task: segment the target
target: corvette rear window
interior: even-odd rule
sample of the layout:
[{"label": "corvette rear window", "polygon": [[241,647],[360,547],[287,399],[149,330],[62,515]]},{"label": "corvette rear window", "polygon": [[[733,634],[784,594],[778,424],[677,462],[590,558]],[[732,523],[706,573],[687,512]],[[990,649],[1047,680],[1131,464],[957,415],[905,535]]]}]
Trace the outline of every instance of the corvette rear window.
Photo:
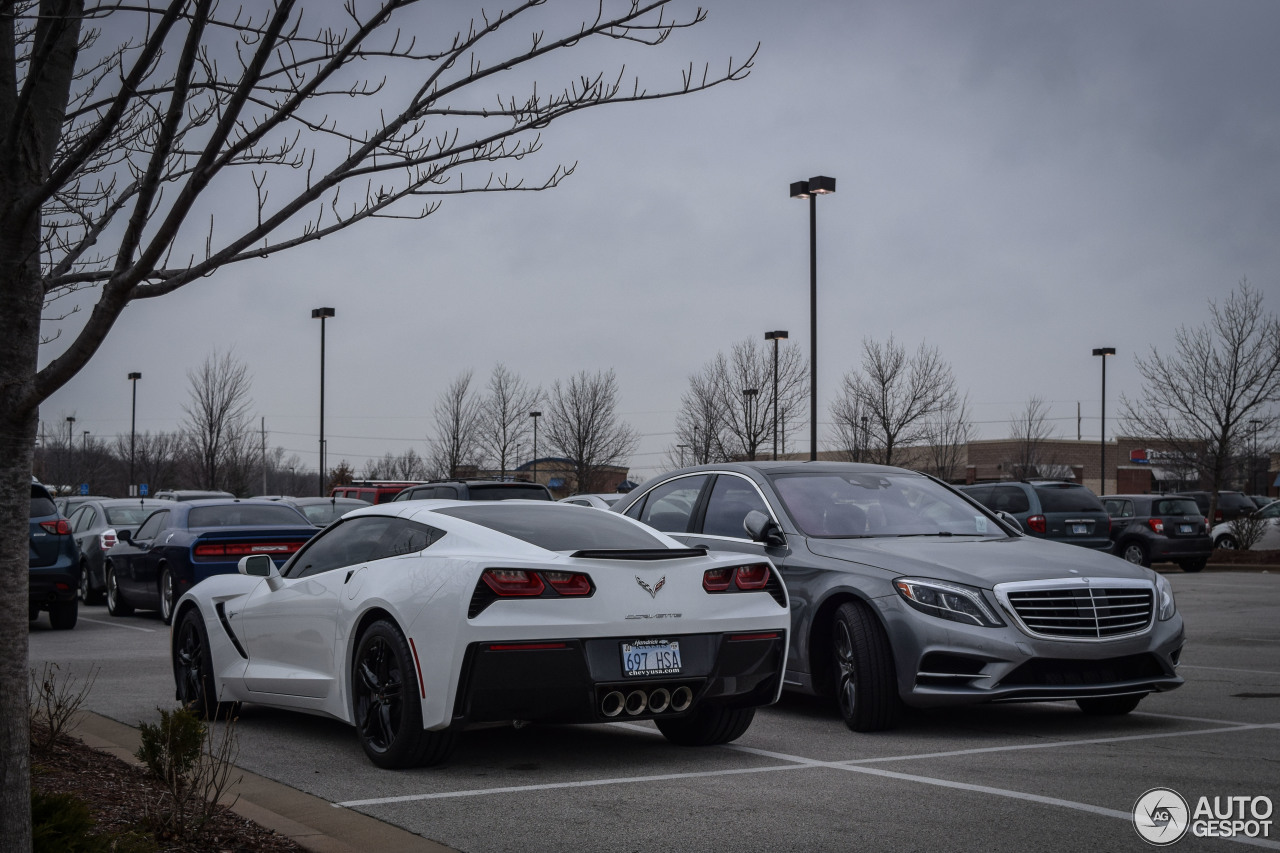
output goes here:
[{"label": "corvette rear window", "polygon": [[554,503],[545,506],[521,505],[499,502],[445,508],[435,512],[477,524],[551,551],[561,551],[665,548],[666,544],[622,517],[598,509]]}]

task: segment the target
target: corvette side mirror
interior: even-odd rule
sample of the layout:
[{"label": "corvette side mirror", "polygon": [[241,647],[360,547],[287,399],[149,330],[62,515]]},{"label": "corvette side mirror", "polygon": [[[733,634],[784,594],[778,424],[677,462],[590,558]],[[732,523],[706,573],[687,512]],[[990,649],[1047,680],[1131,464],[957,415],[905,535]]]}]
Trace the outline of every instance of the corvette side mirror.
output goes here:
[{"label": "corvette side mirror", "polygon": [[744,518],[744,528],[753,541],[762,543],[769,546],[780,546],[785,544],[785,539],[781,531],[771,518],[764,513],[757,510],[750,510]]},{"label": "corvette side mirror", "polygon": [[243,557],[237,562],[237,569],[241,575],[266,578],[272,589],[279,588],[281,577],[273,559],[269,556],[264,554],[257,554]]}]

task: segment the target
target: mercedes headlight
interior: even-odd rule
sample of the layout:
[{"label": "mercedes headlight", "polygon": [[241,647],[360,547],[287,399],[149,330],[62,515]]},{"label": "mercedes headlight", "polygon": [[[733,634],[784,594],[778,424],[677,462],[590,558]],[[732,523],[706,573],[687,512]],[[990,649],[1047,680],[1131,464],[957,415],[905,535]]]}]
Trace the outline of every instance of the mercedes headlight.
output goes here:
[{"label": "mercedes headlight", "polygon": [[970,625],[989,627],[1003,627],[1005,623],[989,608],[980,591],[974,588],[927,579],[909,578],[900,578],[894,581],[894,588],[909,606],[931,616]]},{"label": "mercedes headlight", "polygon": [[1160,621],[1169,620],[1176,612],[1176,605],[1172,588],[1168,580],[1162,575],[1156,573],[1157,614]]}]

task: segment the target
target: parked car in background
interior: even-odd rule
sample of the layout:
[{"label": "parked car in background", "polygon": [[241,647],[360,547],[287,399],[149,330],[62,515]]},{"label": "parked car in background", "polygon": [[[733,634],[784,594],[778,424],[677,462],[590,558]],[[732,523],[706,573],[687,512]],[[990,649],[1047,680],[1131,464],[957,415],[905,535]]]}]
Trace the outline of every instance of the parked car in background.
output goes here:
[{"label": "parked car in background", "polygon": [[49,490],[32,477],[29,516],[29,621],[36,621],[43,609],[49,612],[51,627],[65,631],[74,628],[78,617],[79,556],[69,523],[58,511]]},{"label": "parked car in background", "polygon": [[159,490],[152,497],[158,500],[184,501],[201,500],[220,498],[234,498],[233,494],[225,491],[209,490]]},{"label": "parked car in background", "polygon": [[628,495],[615,510],[664,532],[689,546],[736,551],[746,559],[768,557],[782,573],[791,603],[792,627],[786,683],[789,688],[834,698],[847,727],[859,732],[891,728],[905,705],[923,708],[983,703],[1075,700],[1085,714],[1125,714],[1147,694],[1174,689],[1183,683],[1176,670],[1185,638],[1169,581],[1154,572],[1101,552],[1022,535],[992,511],[932,477],[898,468],[852,463],[743,462],[682,468],[651,480]]},{"label": "parked car in background", "polygon": [[100,604],[104,597],[105,588],[104,571],[104,556],[118,541],[118,534],[121,529],[132,533],[151,512],[166,505],[158,500],[133,498],[121,499],[98,498],[80,504],[68,519],[80,556],[80,575],[77,595],[83,604]]},{"label": "parked car in background", "polygon": [[1186,496],[1148,495],[1107,495],[1100,500],[1111,517],[1111,534],[1114,544],[1113,553],[1137,565],[1148,566],[1155,562],[1176,562],[1184,571],[1197,572],[1204,568],[1213,547],[1203,515],[1194,501]]},{"label": "parked car in background", "polygon": [[148,515],[132,534],[117,530],[119,541],[105,555],[104,574],[108,612],[114,616],[128,616],[136,609],[159,610],[166,625],[171,621],[174,604],[182,594],[211,575],[235,573],[239,557],[263,553],[282,563],[318,532],[298,510],[281,502],[227,499],[193,501],[177,501]]},{"label": "parked car in background", "polygon": [[546,486],[538,483],[519,481],[504,481],[480,479],[451,479],[433,481],[408,487],[394,497],[394,501],[430,499],[460,500],[469,501],[536,500],[553,501],[554,497]]},{"label": "parked car in background", "polygon": [[651,720],[670,742],[690,746],[720,744],[739,738],[751,725],[756,707],[776,701],[781,690],[789,623],[785,590],[767,559],[694,550],[625,517],[579,507],[521,502],[429,503],[403,502],[357,510],[321,532],[280,570],[262,555],[242,558],[239,574],[209,579],[180,599],[171,648],[177,698],[213,718],[243,701],[326,715],[352,725],[367,757],[379,767],[398,768],[437,763],[448,757],[464,727],[516,720],[574,724]]},{"label": "parked car in background", "polygon": [[603,509],[611,509],[624,495],[620,493],[599,493],[595,494],[579,494],[560,499],[560,502],[576,505],[593,507]]},{"label": "parked car in background", "polygon": [[1264,495],[1253,494],[1248,496],[1253,503],[1260,509],[1264,508],[1271,503],[1276,502],[1277,498]]},{"label": "parked car in background", "polygon": [[[1251,550],[1280,550],[1280,502],[1274,501],[1255,512],[1252,517],[1262,523],[1264,527],[1260,539],[1252,545]],[[1235,532],[1232,527],[1233,522],[1224,522],[1213,527],[1210,533],[1214,546],[1218,548],[1235,549],[1239,547]]]},{"label": "parked car in background", "polygon": [[66,495],[55,497],[54,502],[57,509],[60,514],[69,519],[76,508],[85,502],[110,499],[105,496],[97,495],[77,495]]},{"label": "parked car in background", "polygon": [[324,527],[336,520],[346,513],[353,510],[371,506],[370,502],[353,498],[325,497],[284,497],[281,501],[297,509],[315,526]]},{"label": "parked car in background", "polygon": [[331,490],[330,497],[342,497],[358,499],[373,504],[380,504],[390,502],[407,487],[420,483],[422,481],[363,481],[335,487]]},{"label": "parked car in background", "polygon": [[1219,491],[1216,509],[1213,519],[1208,518],[1211,492],[1201,490],[1199,491],[1183,491],[1175,494],[1188,497],[1194,499],[1200,512],[1211,524],[1215,525],[1254,512],[1257,508],[1253,501],[1243,493],[1238,491]]},{"label": "parked car in background", "polygon": [[986,483],[958,486],[962,491],[988,508],[998,512],[1006,512],[1017,520],[1026,534],[1038,538],[1109,551],[1112,546],[1110,517],[1095,494],[1083,485],[1061,481],[1030,480],[1013,482]]}]

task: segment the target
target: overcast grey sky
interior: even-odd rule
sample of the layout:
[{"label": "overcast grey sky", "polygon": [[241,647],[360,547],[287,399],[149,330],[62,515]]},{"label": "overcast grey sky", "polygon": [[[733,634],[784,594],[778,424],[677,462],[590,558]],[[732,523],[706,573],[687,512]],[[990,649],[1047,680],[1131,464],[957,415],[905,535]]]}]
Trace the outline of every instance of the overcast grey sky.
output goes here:
[{"label": "overcast grey sky", "polygon": [[[138,432],[176,429],[188,394],[187,373],[215,350],[230,349],[252,369],[255,411],[266,420],[269,441],[316,465],[320,329],[309,310],[333,305],[338,315],[327,324],[326,430],[331,464],[426,448],[435,397],[464,369],[483,383],[496,362],[545,387],[582,369],[615,369],[625,418],[643,437],[631,463],[638,480],[662,468],[688,375],[739,340],[783,328],[808,351],[808,203],[788,199],[788,184],[820,173],[837,177],[837,194],[818,200],[820,397],[824,414],[843,373],[857,364],[863,337],[934,345],[951,364],[984,438],[1005,437],[1009,420],[1034,394],[1049,402],[1059,436],[1075,438],[1079,402],[1085,439],[1099,435],[1099,364],[1090,349],[1115,345],[1119,355],[1108,363],[1108,436],[1114,436],[1120,393],[1141,393],[1133,358],[1155,346],[1169,351],[1177,326],[1202,323],[1207,305],[1247,277],[1280,310],[1280,9],[1275,0],[1097,0],[986,0],[919,2],[709,0],[709,20],[642,60],[645,83],[671,86],[687,61],[719,66],[763,43],[750,78],[687,98],[591,111],[551,125],[531,175],[577,160],[577,172],[554,192],[458,197],[425,221],[364,225],[299,251],[233,267],[170,296],[131,306],[87,369],[41,408],[45,422],[102,437],[129,433],[129,371],[138,371]],[[616,65],[607,54],[593,54],[595,68]]]}]

